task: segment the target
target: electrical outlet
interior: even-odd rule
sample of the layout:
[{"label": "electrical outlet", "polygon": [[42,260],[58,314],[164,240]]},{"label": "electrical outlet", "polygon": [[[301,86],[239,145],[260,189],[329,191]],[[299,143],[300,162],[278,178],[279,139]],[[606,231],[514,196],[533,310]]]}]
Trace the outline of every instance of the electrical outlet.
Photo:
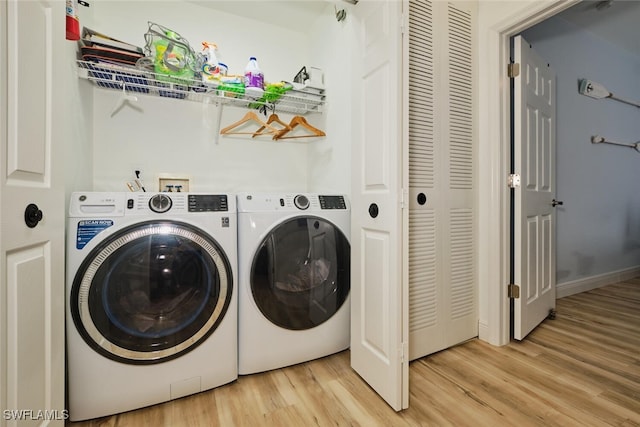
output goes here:
[{"label": "electrical outlet", "polygon": [[163,176],[159,178],[159,191],[168,192],[189,192],[189,178],[181,177],[169,177]]}]

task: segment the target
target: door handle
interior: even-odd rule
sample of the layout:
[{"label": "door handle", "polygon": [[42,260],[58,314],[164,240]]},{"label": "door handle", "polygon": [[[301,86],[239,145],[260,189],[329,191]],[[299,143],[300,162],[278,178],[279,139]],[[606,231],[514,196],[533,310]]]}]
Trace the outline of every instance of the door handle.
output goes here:
[{"label": "door handle", "polygon": [[562,206],[564,202],[563,201],[559,201],[555,199],[553,199],[551,205],[553,206],[551,207],[556,207],[558,205]]},{"label": "door handle", "polygon": [[379,214],[379,209],[377,204],[373,203],[369,206],[368,212],[369,211],[370,218],[376,218]]},{"label": "door handle", "polygon": [[34,228],[43,218],[43,213],[36,204],[30,203],[25,210],[24,216],[25,224],[30,228]]}]

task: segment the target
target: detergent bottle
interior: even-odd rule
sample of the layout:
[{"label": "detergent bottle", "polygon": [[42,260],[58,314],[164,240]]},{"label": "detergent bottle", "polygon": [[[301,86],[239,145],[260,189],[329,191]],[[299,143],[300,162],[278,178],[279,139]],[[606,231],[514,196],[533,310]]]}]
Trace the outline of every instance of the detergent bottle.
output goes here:
[{"label": "detergent bottle", "polygon": [[250,57],[249,63],[247,65],[245,69],[244,79],[245,87],[245,95],[249,97],[255,98],[259,98],[263,95],[264,91],[264,77],[262,72],[258,66],[257,61],[255,57]]},{"label": "detergent bottle", "polygon": [[215,52],[218,46],[214,43],[204,41],[206,42],[202,42],[205,60],[201,72],[203,83],[216,87],[219,82],[221,71]]}]

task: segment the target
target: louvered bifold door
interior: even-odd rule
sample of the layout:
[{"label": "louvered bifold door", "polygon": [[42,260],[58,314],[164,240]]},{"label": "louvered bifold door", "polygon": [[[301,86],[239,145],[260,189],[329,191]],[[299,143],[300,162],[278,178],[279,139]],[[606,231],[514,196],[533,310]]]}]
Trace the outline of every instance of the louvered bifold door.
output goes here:
[{"label": "louvered bifold door", "polygon": [[474,193],[475,177],[476,140],[474,117],[475,95],[473,35],[474,12],[467,3],[460,5],[442,2],[410,1],[409,21],[409,250],[410,322],[409,353],[412,360],[449,347],[477,335],[477,280],[475,236],[476,222]]}]

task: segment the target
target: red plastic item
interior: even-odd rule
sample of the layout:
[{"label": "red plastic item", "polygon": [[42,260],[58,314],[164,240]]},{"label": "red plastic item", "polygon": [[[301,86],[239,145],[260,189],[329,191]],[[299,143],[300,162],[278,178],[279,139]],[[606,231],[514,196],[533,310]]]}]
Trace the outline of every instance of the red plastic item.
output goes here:
[{"label": "red plastic item", "polygon": [[80,40],[80,26],[79,19],[77,13],[78,4],[77,0],[66,0],[66,40]]}]

